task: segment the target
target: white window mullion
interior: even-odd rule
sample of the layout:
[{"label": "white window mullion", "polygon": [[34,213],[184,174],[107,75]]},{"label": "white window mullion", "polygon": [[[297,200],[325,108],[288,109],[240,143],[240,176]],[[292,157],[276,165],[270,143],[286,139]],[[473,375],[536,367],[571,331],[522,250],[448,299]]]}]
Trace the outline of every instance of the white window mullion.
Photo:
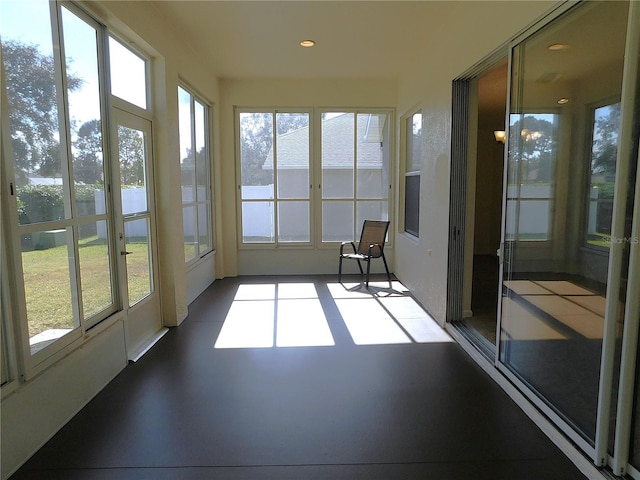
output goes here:
[{"label": "white window mullion", "polygon": [[75,187],[73,178],[71,128],[70,112],[68,107],[69,103],[66,64],[66,60],[62,11],[63,7],[55,2],[50,2],[50,6],[52,18],[52,37],[53,45],[59,47],[53,49],[54,56],[56,87],[58,98],[59,140],[59,152],[63,191],[65,219],[68,228],[66,233],[70,280],[71,302],[74,329],[80,327],[82,315],[81,283],[78,244],[79,239],[75,195]]},{"label": "white window mullion", "polygon": [[360,226],[359,226],[357,221],[358,215],[358,198],[359,194],[358,189],[358,137],[359,133],[358,128],[358,118],[359,112],[355,109],[353,112],[354,125],[353,130],[353,166],[352,164],[353,172],[353,236],[352,240],[357,242],[358,237],[357,233]]},{"label": "white window mullion", "polygon": [[278,180],[278,120],[277,115],[278,111],[274,110],[272,113],[272,119],[273,129],[272,134],[273,156],[273,200],[272,198],[273,206],[273,223],[272,223],[274,242],[277,248],[279,245],[279,227],[278,223],[279,209]]}]

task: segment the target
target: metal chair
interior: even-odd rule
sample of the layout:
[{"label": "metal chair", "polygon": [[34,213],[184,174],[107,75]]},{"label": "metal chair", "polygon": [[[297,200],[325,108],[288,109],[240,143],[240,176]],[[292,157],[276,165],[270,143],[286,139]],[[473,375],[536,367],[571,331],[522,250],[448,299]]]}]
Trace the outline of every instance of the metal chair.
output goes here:
[{"label": "metal chair", "polygon": [[[342,259],[357,260],[361,275],[364,274],[361,261],[367,262],[366,281],[366,286],[368,289],[369,281],[371,260],[377,258],[382,258],[386,272],[388,281],[391,281],[390,275],[384,252],[384,247],[389,226],[389,221],[364,220],[360,241],[357,247],[354,242],[343,242],[340,247],[339,262],[339,281],[341,284],[342,268]],[[344,250],[346,245],[351,245],[354,253],[345,253]]]}]

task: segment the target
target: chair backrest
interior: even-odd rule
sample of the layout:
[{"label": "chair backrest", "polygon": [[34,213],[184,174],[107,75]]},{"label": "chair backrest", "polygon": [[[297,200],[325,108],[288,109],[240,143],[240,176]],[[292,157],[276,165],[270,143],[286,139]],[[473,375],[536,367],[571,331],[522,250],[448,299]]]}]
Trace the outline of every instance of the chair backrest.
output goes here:
[{"label": "chair backrest", "polygon": [[381,248],[374,248],[371,253],[371,256],[375,258],[382,256],[384,246],[390,221],[385,221],[365,220],[363,226],[360,241],[358,247],[358,253],[368,255],[369,251],[369,246],[372,244],[379,244]]}]

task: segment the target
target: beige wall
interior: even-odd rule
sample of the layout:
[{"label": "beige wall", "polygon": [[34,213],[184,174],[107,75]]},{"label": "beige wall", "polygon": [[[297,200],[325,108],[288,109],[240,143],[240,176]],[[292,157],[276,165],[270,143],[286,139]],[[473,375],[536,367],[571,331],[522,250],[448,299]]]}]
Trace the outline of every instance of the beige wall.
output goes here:
[{"label": "beige wall", "polygon": [[446,305],[449,205],[450,138],[452,93],[452,81],[513,37],[551,8],[557,2],[531,1],[517,2],[460,2],[452,13],[450,24],[444,24],[438,34],[438,48],[428,45],[416,47],[423,53],[416,65],[408,66],[407,75],[402,78],[399,85],[397,106],[399,116],[416,104],[420,104],[424,115],[423,128],[426,153],[421,173],[420,238],[417,243],[400,233],[396,239],[395,272],[399,278],[443,325],[445,321]]}]

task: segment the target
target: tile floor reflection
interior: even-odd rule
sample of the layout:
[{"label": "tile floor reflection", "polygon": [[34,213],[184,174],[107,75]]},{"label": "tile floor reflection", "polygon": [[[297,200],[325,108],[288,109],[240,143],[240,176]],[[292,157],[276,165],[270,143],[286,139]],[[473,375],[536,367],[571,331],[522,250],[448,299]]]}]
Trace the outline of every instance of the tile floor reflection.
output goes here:
[{"label": "tile floor reflection", "polygon": [[606,298],[570,281],[547,281],[513,280],[504,282],[508,295],[503,298],[502,331],[512,339],[535,339],[566,338],[567,333],[576,334],[589,339],[601,339],[603,334],[605,306]]}]

